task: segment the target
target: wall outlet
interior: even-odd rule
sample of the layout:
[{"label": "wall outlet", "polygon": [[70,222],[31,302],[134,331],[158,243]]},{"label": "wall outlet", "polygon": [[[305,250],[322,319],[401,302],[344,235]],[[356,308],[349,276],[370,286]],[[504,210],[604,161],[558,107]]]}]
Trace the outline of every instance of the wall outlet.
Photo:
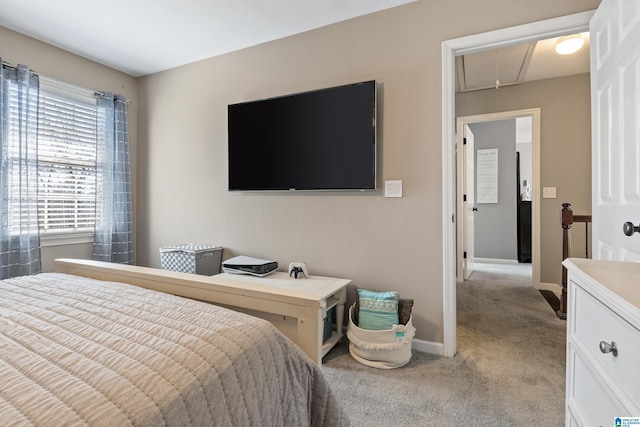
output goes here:
[{"label": "wall outlet", "polygon": [[550,199],[555,199],[556,197],[556,187],[544,187],[543,190],[543,198]]},{"label": "wall outlet", "polygon": [[402,197],[402,180],[388,180],[386,181],[385,182],[385,197]]}]

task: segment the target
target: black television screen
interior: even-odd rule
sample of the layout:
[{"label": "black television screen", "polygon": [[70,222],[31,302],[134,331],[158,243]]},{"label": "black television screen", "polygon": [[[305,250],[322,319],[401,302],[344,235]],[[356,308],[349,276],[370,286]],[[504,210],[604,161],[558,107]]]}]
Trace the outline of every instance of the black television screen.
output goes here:
[{"label": "black television screen", "polygon": [[229,191],[283,190],[374,190],[376,186],[376,81],[363,82],[274,98],[228,105],[228,155]]}]

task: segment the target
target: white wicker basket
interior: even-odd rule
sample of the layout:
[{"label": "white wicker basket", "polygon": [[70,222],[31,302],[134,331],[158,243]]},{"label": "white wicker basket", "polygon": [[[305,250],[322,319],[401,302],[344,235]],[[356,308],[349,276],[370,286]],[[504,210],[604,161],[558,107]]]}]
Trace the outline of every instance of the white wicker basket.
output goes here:
[{"label": "white wicker basket", "polygon": [[410,361],[412,354],[411,350],[412,342],[416,330],[412,325],[412,318],[410,317],[406,325],[394,325],[392,329],[386,330],[368,330],[360,328],[353,323],[352,313],[355,308],[355,304],[349,308],[349,320],[347,332],[347,336],[349,340],[349,351],[353,358],[360,363],[369,366],[381,369],[388,369],[397,368],[405,365]]}]

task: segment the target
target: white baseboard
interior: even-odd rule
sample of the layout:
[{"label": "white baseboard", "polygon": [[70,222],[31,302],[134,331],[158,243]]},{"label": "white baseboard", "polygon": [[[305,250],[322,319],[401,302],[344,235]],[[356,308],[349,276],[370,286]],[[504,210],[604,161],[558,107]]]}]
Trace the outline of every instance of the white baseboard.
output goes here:
[{"label": "white baseboard", "polygon": [[545,290],[554,292],[558,298],[561,298],[562,292],[562,286],[558,284],[552,283],[546,283],[542,282],[538,284],[540,285],[534,286],[536,290]]},{"label": "white baseboard", "polygon": [[428,353],[437,355],[442,356],[444,355],[444,347],[443,343],[440,343],[423,340],[413,338],[412,343],[412,349]]},{"label": "white baseboard", "polygon": [[484,263],[505,264],[519,264],[518,260],[506,259],[501,259],[483,258],[475,257],[474,262],[480,263]]},{"label": "white baseboard", "polygon": [[[428,353],[437,355],[442,356],[444,355],[444,347],[443,343],[433,342],[414,338],[412,341],[412,349]],[[343,327],[344,338],[348,340],[347,335],[347,326]]]}]

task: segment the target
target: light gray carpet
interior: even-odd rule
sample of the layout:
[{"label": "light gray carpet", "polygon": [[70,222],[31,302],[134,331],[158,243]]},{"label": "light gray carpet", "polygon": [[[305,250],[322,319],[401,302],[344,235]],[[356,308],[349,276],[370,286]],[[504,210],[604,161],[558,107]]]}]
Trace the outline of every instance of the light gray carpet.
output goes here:
[{"label": "light gray carpet", "polygon": [[478,426],[564,426],[565,348],[565,322],[559,319],[538,291],[531,287],[531,265],[478,264],[470,280],[457,287],[458,353],[453,359],[414,351],[411,362],[404,367],[392,370],[380,370],[363,366],[350,357],[346,343],[339,345],[325,357],[323,371],[350,415],[352,426],[430,426],[453,425]]}]

